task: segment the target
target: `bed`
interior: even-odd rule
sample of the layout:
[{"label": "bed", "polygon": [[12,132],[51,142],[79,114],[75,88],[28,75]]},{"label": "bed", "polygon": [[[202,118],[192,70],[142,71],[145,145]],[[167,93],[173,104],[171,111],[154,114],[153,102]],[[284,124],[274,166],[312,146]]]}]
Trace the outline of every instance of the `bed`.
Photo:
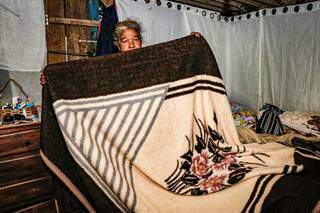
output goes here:
[{"label": "bed", "polygon": [[[282,110],[277,106],[266,103],[260,110],[254,109],[245,104],[242,104],[230,97],[229,101],[231,108],[232,115],[240,137],[240,141],[243,143],[259,142],[260,143],[285,141],[289,143],[295,137],[315,142],[320,141],[320,112],[310,112],[296,111]],[[267,111],[272,111],[272,109],[276,113],[272,115],[278,117],[277,121],[273,116],[262,118],[262,114]],[[282,132],[275,131],[274,125],[278,121]],[[264,129],[258,128],[257,125],[267,126]]]}]

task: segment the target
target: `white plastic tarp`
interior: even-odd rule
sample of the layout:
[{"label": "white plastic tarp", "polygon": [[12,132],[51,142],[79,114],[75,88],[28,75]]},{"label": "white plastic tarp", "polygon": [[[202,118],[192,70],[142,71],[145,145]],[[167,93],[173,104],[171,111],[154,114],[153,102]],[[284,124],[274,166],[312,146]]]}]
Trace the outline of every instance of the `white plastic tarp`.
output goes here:
[{"label": "white plastic tarp", "polygon": [[46,65],[46,53],[45,20],[43,0],[0,0],[0,70],[31,72],[39,71]]},{"label": "white plastic tarp", "polygon": [[120,21],[129,18],[138,20],[142,24],[144,41],[145,46],[162,42],[188,35],[192,31],[199,31],[208,42],[215,55],[226,86],[229,97],[255,108],[259,108],[265,103],[271,103],[288,110],[315,111],[320,111],[320,82],[320,73],[319,69],[320,55],[319,45],[320,41],[320,1],[299,5],[295,5],[284,8],[268,9],[243,15],[231,18],[226,19],[215,12],[167,1],[161,0],[160,6],[153,0],[148,3],[143,0],[116,0],[118,14]]}]

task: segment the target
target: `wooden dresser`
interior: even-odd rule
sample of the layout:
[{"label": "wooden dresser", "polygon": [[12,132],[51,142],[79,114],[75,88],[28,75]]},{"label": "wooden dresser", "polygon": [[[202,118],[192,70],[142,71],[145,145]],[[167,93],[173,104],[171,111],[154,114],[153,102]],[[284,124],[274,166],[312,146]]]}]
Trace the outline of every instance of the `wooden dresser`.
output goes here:
[{"label": "wooden dresser", "polygon": [[45,213],[57,212],[56,203],[53,192],[53,184],[52,177],[48,174],[39,154],[40,142],[40,123],[32,122],[34,123],[23,124],[12,126],[0,126],[0,212],[47,212]]}]

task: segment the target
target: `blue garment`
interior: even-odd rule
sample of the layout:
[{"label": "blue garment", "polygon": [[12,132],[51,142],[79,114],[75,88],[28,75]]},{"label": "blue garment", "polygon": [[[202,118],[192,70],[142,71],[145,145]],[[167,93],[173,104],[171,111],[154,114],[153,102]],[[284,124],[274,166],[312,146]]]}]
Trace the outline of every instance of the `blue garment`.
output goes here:
[{"label": "blue garment", "polygon": [[98,39],[96,51],[96,56],[106,55],[117,51],[117,47],[113,44],[113,34],[115,27],[116,23],[118,22],[118,18],[115,7],[113,4],[112,6],[111,6],[107,8],[103,5],[103,14]]}]

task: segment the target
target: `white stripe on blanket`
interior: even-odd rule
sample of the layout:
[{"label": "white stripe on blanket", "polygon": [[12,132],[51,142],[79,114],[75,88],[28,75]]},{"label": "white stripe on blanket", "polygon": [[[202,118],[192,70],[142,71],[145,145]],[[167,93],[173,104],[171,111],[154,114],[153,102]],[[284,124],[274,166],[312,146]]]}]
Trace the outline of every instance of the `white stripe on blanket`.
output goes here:
[{"label": "white stripe on blanket", "polygon": [[145,140],[148,133],[164,99],[168,86],[161,86],[154,88],[140,91],[111,97],[102,97],[91,99],[85,99],[74,101],[66,101],[60,100],[54,103],[60,127],[67,143],[68,149],[79,164],[106,193],[110,193],[109,187],[117,195],[121,197],[126,206],[132,207],[136,200],[133,187],[132,175],[130,161],[133,161],[138,152]]}]

